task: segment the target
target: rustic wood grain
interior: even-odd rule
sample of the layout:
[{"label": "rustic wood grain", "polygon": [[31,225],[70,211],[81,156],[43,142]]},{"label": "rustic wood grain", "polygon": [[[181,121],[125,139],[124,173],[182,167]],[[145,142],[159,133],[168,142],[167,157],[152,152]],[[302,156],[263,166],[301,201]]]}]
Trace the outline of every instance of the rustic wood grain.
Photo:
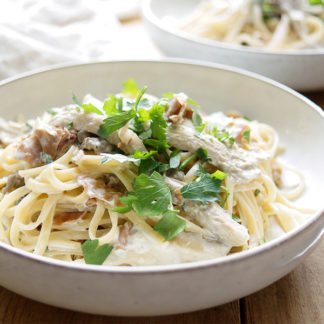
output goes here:
[{"label": "rustic wood grain", "polygon": [[124,324],[188,324],[210,323],[221,324],[229,323],[234,324],[241,324],[240,317],[239,301],[235,301],[222,306],[217,307],[202,311],[191,313],[171,316],[155,317],[149,317],[127,318],[119,317],[99,316],[70,311],[42,304],[25,298],[0,287],[0,323],[23,324],[44,324],[42,323],[51,324],[58,323],[62,324],[69,323],[76,323],[80,324],[84,323],[91,324],[103,323]]},{"label": "rustic wood grain", "polygon": [[280,323],[303,324],[319,324],[324,323],[324,277],[323,273],[324,263],[324,239],[319,246],[307,259],[292,272],[277,282],[259,292],[245,298],[241,304],[242,322],[254,324],[276,324]]}]

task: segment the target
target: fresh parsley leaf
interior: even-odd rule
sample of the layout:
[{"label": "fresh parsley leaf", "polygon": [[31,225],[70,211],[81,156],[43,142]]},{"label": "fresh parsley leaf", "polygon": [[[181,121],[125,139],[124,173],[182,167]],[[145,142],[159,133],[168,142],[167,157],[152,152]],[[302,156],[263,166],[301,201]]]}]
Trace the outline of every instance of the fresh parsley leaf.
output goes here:
[{"label": "fresh parsley leaf", "polygon": [[232,219],[239,223],[242,223],[242,220],[237,216],[233,213],[232,214]]},{"label": "fresh parsley leaf", "polygon": [[199,164],[199,171],[198,169],[195,173],[195,176],[200,177],[201,177],[206,174],[208,174],[208,172],[203,168],[202,164]]},{"label": "fresh parsley leaf", "polygon": [[40,155],[41,155],[41,159],[44,163],[45,165],[48,164],[52,163],[53,161],[52,157],[49,155],[43,152],[41,152]]},{"label": "fresh parsley leaf", "polygon": [[183,171],[181,170],[183,170],[191,163],[197,158],[197,154],[195,153],[193,154],[183,161],[180,165],[179,170]]},{"label": "fresh parsley leaf", "polygon": [[103,112],[93,105],[94,104],[89,103],[88,104],[84,104],[80,107],[85,111],[91,113],[95,113],[101,115],[103,115]]},{"label": "fresh parsley leaf", "polygon": [[166,141],[164,140],[150,139],[146,139],[145,141],[144,139],[144,144],[150,146],[154,148],[160,152],[166,150],[164,149],[170,148],[170,147]]},{"label": "fresh parsley leaf", "polygon": [[211,161],[211,158],[208,157],[208,153],[206,149],[200,148],[198,149],[197,149],[195,153],[197,157],[198,157],[200,161],[204,163],[204,162]]},{"label": "fresh parsley leaf", "polygon": [[113,248],[113,247],[108,244],[105,244],[98,248],[98,246],[99,242],[97,238],[96,240],[87,240],[83,243],[81,247],[83,252],[84,259],[87,265],[88,264],[93,264],[100,265],[104,262],[111,252]]},{"label": "fresh parsley leaf", "polygon": [[205,126],[206,125],[202,123],[202,119],[200,115],[197,111],[194,111],[192,117],[192,119],[193,125],[197,133],[198,131],[199,135],[203,130]]},{"label": "fresh parsley leaf", "polygon": [[324,5],[324,4],[323,0],[308,0],[309,4],[312,5]]},{"label": "fresh parsley leaf", "polygon": [[265,244],[266,240],[265,242],[265,238],[261,239],[258,241],[259,246],[260,245],[261,245]]},{"label": "fresh parsley leaf", "polygon": [[54,116],[58,114],[58,112],[52,109],[48,109],[50,110],[47,110],[47,114],[48,113]]},{"label": "fresh parsley leaf", "polygon": [[149,173],[157,169],[161,164],[161,162],[153,160],[154,159],[148,158],[150,159],[145,159],[140,161],[138,172],[138,174],[142,174]]},{"label": "fresh parsley leaf", "polygon": [[138,106],[141,99],[147,89],[147,85],[146,87],[145,85],[139,93],[136,99],[134,106],[134,110],[138,111],[137,110]]},{"label": "fresh parsley leaf", "polygon": [[255,189],[254,194],[256,196],[258,196],[259,195],[261,191],[259,189]]},{"label": "fresh parsley leaf", "polygon": [[139,134],[139,138],[142,140],[144,140],[150,138],[152,136],[152,132],[151,128],[148,128],[148,129]]},{"label": "fresh parsley leaf", "polygon": [[159,173],[163,173],[168,170],[170,169],[170,168],[169,164],[161,163],[160,164],[157,169]]},{"label": "fresh parsley leaf", "polygon": [[134,118],[136,114],[135,110],[127,110],[129,111],[121,112],[119,113],[110,117],[106,118],[100,126],[99,129],[98,134],[102,137],[106,139],[110,134],[124,126],[127,122]]},{"label": "fresh parsley leaf", "polygon": [[70,122],[69,124],[64,127],[68,130],[70,130],[73,126],[73,122]]},{"label": "fresh parsley leaf", "polygon": [[165,109],[163,106],[159,105],[155,105],[151,108],[150,113],[151,123],[152,137],[157,139],[160,140],[164,140],[166,139],[166,135],[165,135],[167,124],[163,116],[164,111],[165,113]]},{"label": "fresh parsley leaf", "polygon": [[227,174],[219,170],[217,170],[217,171],[211,174],[211,177],[222,181],[226,179],[225,178],[227,177]]},{"label": "fresh parsley leaf", "polygon": [[172,92],[167,92],[169,93],[165,93],[162,95],[164,98],[171,99],[174,97],[174,93]]},{"label": "fresh parsley leaf", "polygon": [[130,212],[132,209],[132,207],[130,206],[127,206],[123,207],[116,207],[112,210],[115,212],[123,214],[126,213]]},{"label": "fresh parsley leaf", "polygon": [[180,150],[176,150],[171,153],[169,162],[170,168],[177,168],[180,164],[181,152]]},{"label": "fresh parsley leaf", "polygon": [[250,140],[250,129],[247,130],[243,132],[243,136],[249,144]]},{"label": "fresh parsley leaf", "polygon": [[166,241],[170,240],[175,237],[185,229],[186,224],[185,220],[182,219],[177,216],[178,211],[176,210],[168,210],[154,227],[154,230],[158,232]]},{"label": "fresh parsley leaf", "polygon": [[229,147],[232,147],[235,141],[233,136],[230,135],[227,131],[223,130],[217,130],[219,129],[215,126],[212,130],[208,130],[207,133],[213,136],[219,140],[220,142]]},{"label": "fresh parsley leaf", "polygon": [[138,95],[140,92],[139,88],[138,87],[133,78],[130,78],[130,79],[123,83],[123,85],[124,89],[122,93],[132,99],[135,99]]},{"label": "fresh parsley leaf", "polygon": [[31,131],[33,128],[27,121],[25,124]]},{"label": "fresh parsley leaf", "polygon": [[120,112],[117,108],[118,100],[120,100],[113,95],[109,95],[105,101],[103,106],[103,110],[107,116],[112,116],[117,114]]},{"label": "fresh parsley leaf", "polygon": [[137,150],[135,150],[134,154],[134,158],[139,159],[145,159],[149,158],[154,155],[158,153],[158,152],[153,150],[149,152],[141,152]]},{"label": "fresh parsley leaf", "polygon": [[187,98],[187,104],[190,105],[199,110],[200,108],[201,110],[201,108],[198,103],[190,98]]},{"label": "fresh parsley leaf", "polygon": [[230,194],[229,190],[225,187],[224,186],[220,186],[221,190],[223,190],[225,194],[225,198],[223,200],[220,205],[221,207],[225,207],[224,206]]},{"label": "fresh parsley leaf", "polygon": [[201,177],[198,181],[192,182],[183,186],[180,191],[184,199],[196,200],[200,201],[204,204],[207,204],[209,202],[220,201],[222,200],[220,195],[221,191],[220,185],[221,181],[217,179],[212,178],[207,174]]},{"label": "fresh parsley leaf", "polygon": [[77,98],[75,94],[73,92],[72,95],[72,99],[76,105],[78,105],[80,108],[82,105],[78,99]]},{"label": "fresh parsley leaf", "polygon": [[169,206],[171,202],[171,193],[170,189],[165,182],[164,178],[158,172],[154,171],[151,176],[146,175],[142,174],[135,178],[133,185],[134,190],[135,194],[138,199],[131,204],[137,214],[141,216],[157,216],[161,215],[167,211]]}]

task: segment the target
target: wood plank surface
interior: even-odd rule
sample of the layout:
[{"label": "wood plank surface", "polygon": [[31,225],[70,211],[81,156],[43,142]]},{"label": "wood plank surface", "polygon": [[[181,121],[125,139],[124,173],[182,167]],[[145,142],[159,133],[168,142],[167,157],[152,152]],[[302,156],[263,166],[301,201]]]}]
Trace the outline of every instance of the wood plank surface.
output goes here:
[{"label": "wood plank surface", "polygon": [[[164,323],[173,324],[198,324],[202,323],[229,324],[248,323],[255,324],[319,324],[324,323],[324,241],[322,240],[320,246],[300,265],[293,271],[282,279],[259,292],[242,299],[217,307],[193,313],[163,317],[129,318],[98,316],[70,311],[42,304],[25,298],[0,287],[0,323],[20,324],[31,323],[85,323],[89,324],[96,323],[137,324],[160,324]],[[136,20],[126,25],[130,35],[136,36],[136,43],[142,36],[143,44],[136,48],[142,48],[145,55],[138,52],[132,53],[135,57],[156,58],[161,57],[160,51],[152,44],[140,21]],[[306,95],[324,108],[324,91]]]}]

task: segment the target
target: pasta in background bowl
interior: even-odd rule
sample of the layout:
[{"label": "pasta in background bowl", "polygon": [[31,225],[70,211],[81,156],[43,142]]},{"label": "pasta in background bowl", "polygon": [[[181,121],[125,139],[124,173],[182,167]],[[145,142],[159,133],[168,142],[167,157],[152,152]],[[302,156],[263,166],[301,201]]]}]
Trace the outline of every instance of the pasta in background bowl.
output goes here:
[{"label": "pasta in background bowl", "polygon": [[290,10],[293,5],[291,1],[278,1],[284,14],[275,11],[266,0],[266,21],[263,20],[259,1],[224,0],[218,1],[183,0],[177,1],[145,0],[142,4],[142,12],[144,20],[153,40],[167,56],[184,57],[231,65],[259,73],[288,85],[295,89],[306,91],[322,89],[324,85],[323,70],[324,62],[323,36],[324,26],[321,16],[323,10],[321,6],[308,6],[311,12],[315,11],[316,16],[310,13],[305,13],[300,10]]},{"label": "pasta in background bowl", "polygon": [[[241,297],[265,286],[278,279],[291,270],[319,242],[323,229],[323,206],[321,200],[323,193],[322,152],[316,148],[323,146],[323,113],[310,101],[280,85],[250,74],[211,65],[196,65],[192,63],[164,62],[111,62],[70,66],[37,73],[3,83],[0,87],[0,95],[2,99],[1,114],[11,120],[18,113],[23,113],[28,119],[45,113],[41,119],[27,121],[22,139],[15,140],[4,149],[1,156],[14,171],[18,164],[28,162],[29,166],[20,167],[19,175],[25,178],[25,186],[3,187],[8,191],[2,200],[2,204],[20,190],[23,198],[1,210],[5,228],[24,233],[22,237],[18,235],[15,246],[22,248],[28,241],[32,249],[23,251],[2,242],[0,248],[0,263],[3,270],[0,279],[1,285],[26,296],[52,305],[99,314],[128,315],[155,315],[177,313],[205,308]],[[257,129],[264,127],[264,144],[274,151],[277,143],[272,129],[239,117],[229,110],[241,111],[243,116],[271,125],[278,133],[282,144],[286,149],[281,158],[304,175],[306,190],[295,204],[317,210],[313,216],[305,217],[302,223],[288,233],[259,246],[260,237],[251,235],[254,229],[248,227],[252,249],[215,259],[172,265],[167,259],[168,248],[142,240],[138,248],[148,252],[143,255],[135,254],[135,267],[125,267],[127,259],[119,262],[114,253],[124,250],[107,238],[119,213],[118,233],[125,231],[126,220],[149,232],[154,229],[155,235],[165,239],[184,240],[189,228],[183,228],[180,221],[166,232],[161,224],[153,219],[144,218],[147,224],[142,226],[133,213],[148,207],[135,205],[124,199],[122,205],[112,206],[106,203],[99,185],[91,186],[93,180],[100,180],[103,173],[117,172],[127,191],[134,191],[129,198],[142,194],[140,182],[154,179],[171,186],[198,183],[203,179],[210,184],[212,176],[233,194],[230,188],[232,179],[241,181],[258,171],[251,166],[236,173],[230,165],[213,168],[213,159],[219,160],[210,147],[204,146],[209,156],[197,152],[196,141],[215,138],[218,152],[234,152],[239,149],[255,152]],[[171,90],[175,93],[185,92],[188,96],[168,94],[167,112],[173,103],[186,102],[179,117],[177,110],[165,117],[171,128],[167,130],[166,137],[170,147],[166,152],[174,168],[182,163],[184,175],[192,180],[184,180],[178,170],[160,171],[162,179],[158,178],[156,171],[137,175],[138,160],[143,154],[128,151],[133,145],[142,144],[133,139],[130,146],[109,147],[94,135],[79,140],[79,147],[64,139],[66,146],[60,156],[54,157],[51,151],[37,152],[32,158],[25,149],[37,135],[43,137],[45,130],[76,140],[72,134],[81,127],[90,132],[107,118],[117,116],[131,114],[137,101],[139,109],[150,108],[155,119],[160,108],[153,109],[150,101],[162,104],[161,100],[144,94],[145,88],[132,99],[123,97],[126,111],[118,111],[107,103],[104,117],[95,108],[103,106],[95,98],[107,98],[107,93],[118,93],[123,82],[133,77],[140,86],[148,84],[150,94],[158,96]],[[101,246],[107,241],[114,248],[103,266],[84,264],[83,256],[75,252],[71,243],[90,242],[88,232],[92,240],[98,238]],[[42,244],[50,228],[45,223],[40,227],[34,213],[54,214],[51,206],[56,206],[56,227],[51,230],[52,240],[46,250]],[[218,195],[200,195],[198,199],[211,199],[215,201],[203,206],[228,209],[232,200],[226,200],[226,190],[218,187]],[[143,129],[131,127],[141,137],[147,148],[160,138],[146,133],[153,119]],[[182,135],[176,132],[193,122],[199,134],[193,133],[191,140],[181,142]],[[54,256],[74,229],[74,236],[68,245],[67,259]],[[171,198],[175,209],[180,210],[178,217],[186,220],[190,213],[184,205],[173,200],[180,196]],[[219,134],[221,121],[237,129],[238,133],[232,145],[230,136],[234,136],[233,130]],[[113,189],[108,199],[120,192],[127,196],[116,179],[109,179]],[[60,228],[68,214],[79,228]],[[155,154],[151,146],[149,155],[161,166],[166,163],[166,158]],[[92,233],[90,223],[85,224],[89,231],[82,232],[83,224],[89,217],[98,221]],[[88,203],[87,217],[82,209],[75,211],[79,199]],[[190,201],[196,193],[187,189],[180,190],[181,195]],[[262,187],[252,187],[252,193],[260,198],[264,195]],[[194,117],[196,103],[187,97],[196,99],[203,109]],[[90,92],[94,97],[87,97],[84,105],[76,100]],[[203,117],[215,111],[224,111],[229,117],[219,113],[212,118]],[[240,235],[231,237],[246,240],[244,230],[239,230]],[[244,218],[244,212],[234,209],[234,216]],[[244,199],[235,206],[243,209],[244,201],[249,205],[249,200]],[[191,226],[204,227],[196,218]],[[76,189],[84,186],[91,188],[84,193]],[[149,262],[141,262],[147,254],[152,256]],[[105,225],[109,219],[104,208],[108,208],[111,225]],[[61,261],[71,259],[71,254],[77,255],[74,262]],[[70,107],[72,90],[76,103]],[[94,154],[94,149],[103,149],[103,153]],[[151,260],[164,260],[161,266]],[[97,208],[90,208],[95,197]],[[141,110],[141,117],[144,123],[146,114]],[[128,239],[135,241],[131,236],[135,234],[130,230]],[[44,256],[31,254],[33,249]],[[217,121],[217,130],[210,120]],[[14,150],[16,159],[9,159]],[[126,184],[135,178],[135,185]],[[234,229],[241,229],[242,225],[236,224]],[[190,258],[179,262],[199,260]],[[190,127],[184,132],[190,136]],[[117,133],[122,136],[122,126]],[[288,215],[285,208],[281,215]],[[193,153],[185,156],[185,150]],[[81,172],[87,169],[87,177]],[[240,157],[247,153],[240,151]],[[242,279],[242,271],[247,274]],[[222,143],[219,136],[225,137]],[[189,240],[185,245],[190,248]]]}]

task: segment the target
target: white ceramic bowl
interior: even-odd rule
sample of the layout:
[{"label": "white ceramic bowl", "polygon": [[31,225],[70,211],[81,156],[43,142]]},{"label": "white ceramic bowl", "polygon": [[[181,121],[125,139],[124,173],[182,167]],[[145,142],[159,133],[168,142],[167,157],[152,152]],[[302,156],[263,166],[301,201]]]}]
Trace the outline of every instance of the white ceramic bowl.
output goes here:
[{"label": "white ceramic bowl", "polygon": [[36,256],[0,243],[0,284],[17,293],[44,303],[74,310],[99,314],[120,315],[160,315],[193,311],[225,303],[252,293],[270,284],[292,270],[319,242],[324,226],[323,205],[323,186],[324,180],[323,165],[324,119],[321,109],[299,94],[277,83],[255,75],[216,65],[198,65],[190,63],[147,61],[130,62],[110,62],[70,66],[44,71],[0,83],[0,115],[10,119],[19,112],[32,117],[51,107],[71,103],[71,91],[80,97],[89,92],[103,99],[107,94],[120,91],[122,82],[133,76],[140,86],[149,85],[149,93],[156,95],[171,91],[177,92],[182,91],[200,103],[205,111],[210,112],[220,109],[240,110],[246,115],[272,125],[278,130],[282,143],[287,149],[285,158],[305,173],[308,189],[301,202],[305,205],[318,208],[317,214],[299,228],[275,240],[253,250],[217,259],[187,264],[130,268],[126,267],[106,267],[91,265],[78,265]]},{"label": "white ceramic bowl", "polygon": [[168,16],[179,19],[191,13],[201,0],[143,0],[142,5],[142,13],[144,20],[152,39],[165,54],[169,56],[189,58],[209,61],[234,66],[264,75],[287,85],[295,89],[306,91],[324,89],[324,49],[312,49],[285,51],[268,51],[255,49],[242,46],[237,46],[193,36],[187,33],[183,32],[167,23],[164,18]]}]

